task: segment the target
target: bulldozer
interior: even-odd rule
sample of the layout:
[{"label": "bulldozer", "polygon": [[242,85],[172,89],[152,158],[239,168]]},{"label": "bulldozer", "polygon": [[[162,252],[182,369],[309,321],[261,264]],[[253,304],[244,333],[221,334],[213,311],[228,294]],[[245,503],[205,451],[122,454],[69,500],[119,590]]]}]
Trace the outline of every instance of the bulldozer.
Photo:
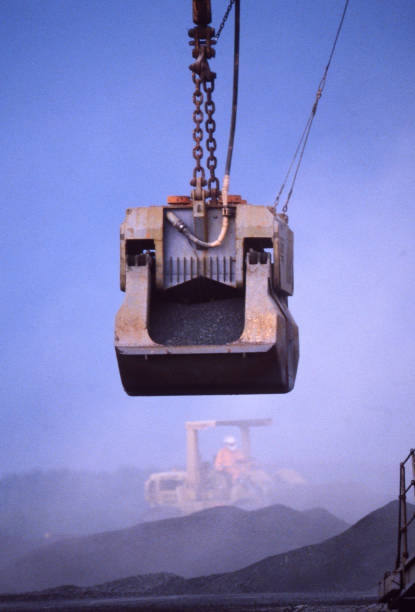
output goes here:
[{"label": "bulldozer", "polygon": [[[252,458],[250,432],[252,427],[270,426],[273,420],[269,418],[261,419],[225,420],[210,420],[185,422],[187,441],[187,461],[186,470],[177,470],[154,473],[150,475],[145,484],[145,499],[151,508],[172,508],[182,513],[187,514],[219,505],[236,505],[250,509],[267,505],[270,501],[272,486],[272,480],[262,467]],[[240,434],[243,459],[240,469],[240,477],[232,481],[222,472],[215,468],[215,462],[202,461],[199,450],[199,432],[222,426],[227,427],[238,427]]]}]

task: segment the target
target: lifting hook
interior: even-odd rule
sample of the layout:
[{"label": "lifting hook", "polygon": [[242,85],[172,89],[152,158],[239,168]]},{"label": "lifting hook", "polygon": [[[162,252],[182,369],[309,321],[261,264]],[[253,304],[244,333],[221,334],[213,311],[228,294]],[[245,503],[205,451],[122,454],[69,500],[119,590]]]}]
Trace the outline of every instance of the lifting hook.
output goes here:
[{"label": "lifting hook", "polygon": [[199,75],[202,83],[207,82],[212,82],[216,77],[216,73],[211,71],[207,60],[206,53],[207,50],[206,47],[201,45],[199,55],[197,59],[194,63],[189,66],[189,69],[193,72]]}]

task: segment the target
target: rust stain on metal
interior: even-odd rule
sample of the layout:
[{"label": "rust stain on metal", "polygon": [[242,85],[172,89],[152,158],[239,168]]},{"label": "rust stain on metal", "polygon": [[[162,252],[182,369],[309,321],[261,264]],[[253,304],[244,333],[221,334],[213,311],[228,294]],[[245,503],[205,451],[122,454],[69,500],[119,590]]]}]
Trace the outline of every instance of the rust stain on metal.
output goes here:
[{"label": "rust stain on metal", "polygon": [[[209,251],[188,252],[188,243],[168,223],[164,212],[173,204],[185,223],[190,209],[190,220],[193,209],[178,196],[173,196],[174,201],[165,206],[153,206],[128,209],[120,234],[120,283],[125,292],[125,299],[116,317],[115,344],[121,375],[125,389],[131,395],[168,395],[228,393],[278,393],[290,391],[294,384],[298,358],[298,329],[286,305],[287,298],[292,292],[292,233],[285,218],[274,214],[265,206],[242,205],[241,196],[231,196],[234,214],[230,219],[230,229],[224,247],[216,253]],[[160,295],[169,287],[177,287],[180,291],[182,285],[198,277],[203,277],[224,285],[244,300],[243,332],[237,340],[221,344],[157,343],[149,335],[150,299],[153,282]],[[209,205],[211,223],[220,223],[220,206]],[[131,248],[137,248],[141,261],[133,265],[126,255],[130,258]],[[273,247],[273,266],[269,255],[260,249]],[[248,240],[254,240],[253,244],[259,251],[251,251]],[[127,245],[129,240],[133,241],[128,252]],[[206,296],[206,305],[212,299]]]},{"label": "rust stain on metal", "polygon": [[187,196],[168,196],[167,199],[167,204],[172,205],[176,204],[189,205],[191,204],[191,198]]}]

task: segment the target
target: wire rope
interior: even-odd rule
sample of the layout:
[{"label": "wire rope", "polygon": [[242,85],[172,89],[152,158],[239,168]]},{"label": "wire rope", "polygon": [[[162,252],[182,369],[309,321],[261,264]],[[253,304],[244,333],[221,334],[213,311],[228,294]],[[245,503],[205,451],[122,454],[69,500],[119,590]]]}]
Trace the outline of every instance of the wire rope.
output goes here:
[{"label": "wire rope", "polygon": [[317,91],[311,112],[301,136],[285,177],[278,193],[274,201],[273,207],[276,212],[280,198],[283,192],[296,160],[298,159],[289,191],[282,210],[284,214],[287,212],[289,202],[292,195],[298,174],[303,158],[305,149],[309,136],[313,120],[316,114],[317,108],[325,86],[328,72],[336,47],[350,0],[346,0],[341,18],[337,30],[336,34],[326,66],[322,77],[319,83]]}]

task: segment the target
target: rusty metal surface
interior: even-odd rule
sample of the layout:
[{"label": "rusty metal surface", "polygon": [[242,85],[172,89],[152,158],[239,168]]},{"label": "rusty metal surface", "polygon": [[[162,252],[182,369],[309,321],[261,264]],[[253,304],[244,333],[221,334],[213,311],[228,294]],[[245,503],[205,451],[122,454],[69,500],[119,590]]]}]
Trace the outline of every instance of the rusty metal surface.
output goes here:
[{"label": "rusty metal surface", "polygon": [[193,22],[200,26],[208,25],[211,21],[211,4],[210,0],[192,0],[192,10]]},{"label": "rusty metal surface", "polygon": [[279,343],[284,348],[286,341],[286,321],[283,311],[269,290],[271,271],[270,262],[252,264],[247,261],[246,268],[245,308],[244,328],[240,338],[232,342],[220,345],[165,345],[154,342],[148,333],[150,302],[150,261],[148,260],[145,266],[127,266],[126,297],[116,317],[115,345],[119,353],[127,355],[171,355],[178,354],[266,352]]},{"label": "rusty metal surface", "polygon": [[[412,610],[415,596],[415,555],[413,550],[411,555],[409,555],[408,541],[408,532],[410,525],[414,529],[415,521],[415,512],[410,518],[408,515],[407,494],[411,489],[415,496],[415,449],[411,449],[407,457],[399,465],[400,482],[398,531],[397,554],[396,561],[394,570],[386,572],[383,578],[378,585],[378,594],[380,602],[388,602],[389,607],[401,610]],[[409,484],[406,483],[406,463],[411,463],[412,478],[409,479]]]},{"label": "rusty metal surface", "polygon": [[[149,266],[144,267],[140,270],[131,270],[132,282],[128,271],[126,298],[117,316],[115,342],[121,377],[125,390],[132,395],[167,395],[253,393],[284,393],[292,389],[297,363],[290,363],[294,356],[287,351],[287,321],[281,309],[264,287],[269,283],[269,264],[249,264],[247,272],[247,300],[245,306],[245,324],[243,333],[237,341],[222,345],[165,346],[155,343],[149,336],[147,327],[149,300],[142,298],[143,293],[149,291]],[[258,295],[264,300],[265,304],[258,300]]]},{"label": "rusty metal surface", "polygon": [[201,85],[202,81],[193,70],[192,77],[195,88],[193,95],[193,102],[195,106],[195,109],[193,113],[193,120],[195,124],[193,131],[194,146],[192,153],[194,159],[196,163],[190,183],[194,187],[196,187],[198,178],[200,181],[200,186],[202,187],[206,185],[205,172],[204,167],[200,164],[203,156],[203,149],[201,143],[203,139],[203,134],[202,125],[204,118],[202,107],[203,101],[203,93],[201,89]]},{"label": "rusty metal surface", "polygon": [[279,365],[278,357],[274,347],[266,352],[254,352],[226,354],[222,353],[201,353],[197,355],[189,353],[165,355],[145,355],[127,354],[116,349],[121,379],[126,393],[132,396],[193,395],[265,394],[276,394],[289,392],[291,388],[286,380],[281,377],[283,367]]},{"label": "rusty metal surface", "polygon": [[289,296],[293,295],[294,288],[293,267],[293,258],[294,238],[293,233],[284,219],[283,215],[277,215],[275,226],[275,230],[273,242],[274,254],[274,286]]},{"label": "rusty metal surface", "polygon": [[404,589],[402,595],[404,597],[415,597],[415,555],[407,560],[403,569],[403,577]]},{"label": "rusty metal surface", "polygon": [[117,313],[115,324],[115,345],[126,347],[133,346],[150,347],[155,345],[148,333],[149,302],[150,294],[150,262],[148,258],[146,265],[128,267],[128,271],[126,281],[126,289],[124,301]]},{"label": "rusty metal surface", "polygon": [[[215,85],[216,73],[210,69],[209,62],[215,55],[214,45],[216,44],[214,29],[208,25],[211,20],[210,2],[206,0],[193,0],[193,20],[197,25],[189,30],[190,42],[192,49],[192,56],[196,61],[188,67],[192,72],[192,79],[195,87],[193,95],[193,100],[195,107],[193,118],[195,125],[193,132],[194,145],[193,154],[196,163],[190,184],[196,191],[198,199],[203,199],[201,190],[207,183],[208,187],[206,195],[216,201],[219,195],[219,181],[215,174],[217,163],[215,154],[216,148],[216,140],[214,136],[216,125],[213,116],[216,108],[212,98]],[[203,131],[202,127],[205,117],[203,112],[204,92],[206,96],[206,100],[204,104],[204,111],[206,115],[206,121],[204,125],[207,134],[206,149],[208,153],[206,165],[210,175],[207,182],[205,176],[205,170],[201,163],[203,155]]]},{"label": "rusty metal surface", "polygon": [[274,299],[270,294],[269,289],[269,281],[271,277],[271,265],[269,259],[264,263],[259,262],[250,264],[248,255],[246,265],[245,313],[245,323],[243,333],[237,342],[231,344],[246,345],[260,345],[264,344],[270,347],[277,342],[283,332],[284,318]]},{"label": "rusty metal surface", "polygon": [[127,264],[126,253],[128,240],[135,240],[146,241],[150,240],[154,241],[155,251],[156,279],[162,287],[163,269],[163,207],[157,206],[130,208],[126,209],[126,217],[120,228],[120,289],[125,292]]},{"label": "rusty metal surface", "polygon": [[[165,289],[173,284],[169,281],[169,266],[175,266],[178,258],[179,264],[183,271],[185,257],[190,267],[190,258],[200,261],[199,274],[224,282],[222,271],[218,280],[215,276],[215,257],[226,258],[230,261],[235,258],[235,276],[231,282],[228,278],[226,283],[242,289],[244,282],[244,241],[249,238],[267,239],[273,245],[274,267],[273,287],[289,296],[293,294],[293,234],[281,215],[274,216],[268,207],[248,204],[232,206],[235,214],[229,221],[229,229],[223,244],[212,252],[206,251],[197,251],[165,220],[165,210],[172,210],[185,223],[190,227],[193,220],[191,207],[171,205],[167,207],[159,206],[140,207],[127,209],[125,220],[121,226],[120,261],[120,288],[125,291],[126,261],[126,240],[153,240],[155,245],[155,254],[156,268],[155,275],[157,289]],[[207,206],[208,224],[208,241],[215,239],[221,227],[221,207]],[[235,202],[240,202],[240,196],[232,196]],[[213,258],[211,266],[209,257]]]},{"label": "rusty metal surface", "polygon": [[191,198],[188,196],[168,196],[167,199],[167,204],[171,205],[175,205],[179,204],[184,205],[190,205],[191,203]]},{"label": "rusty metal surface", "polygon": [[[275,216],[267,206],[234,205],[235,214],[230,218],[230,228],[223,243],[212,256],[211,250],[197,250],[165,220],[166,211],[173,208],[182,221],[191,224],[193,207],[184,205],[154,206],[129,209],[121,229],[121,284],[126,290],[125,299],[116,317],[115,346],[123,385],[129,395],[165,395],[255,393],[283,393],[291,390],[294,384],[298,360],[298,329],[287,307],[287,297],[292,291],[292,233],[282,215]],[[222,318],[226,312],[217,296],[212,302],[209,296],[200,303],[181,306],[166,301],[167,307],[159,313],[162,322],[165,315],[171,328],[177,325],[177,333],[163,336],[151,322],[151,297],[155,289],[161,297],[165,291],[202,278],[236,292],[222,302],[226,306],[243,300],[243,319],[234,318],[235,311],[229,310],[230,319]],[[207,206],[208,233],[215,235],[221,222],[219,206]],[[246,240],[269,248],[267,252],[247,251]]]},{"label": "rusty metal surface", "polygon": [[205,127],[207,133],[206,144],[206,149],[208,153],[206,162],[206,166],[209,171],[210,175],[207,182],[209,196],[215,201],[219,195],[220,189],[219,180],[216,176],[217,159],[215,153],[217,144],[214,136],[216,128],[216,123],[214,119],[215,105],[212,96],[215,86],[215,78],[209,79],[205,79],[203,82],[203,88],[206,95],[206,101],[204,106],[207,119],[206,118]]}]

